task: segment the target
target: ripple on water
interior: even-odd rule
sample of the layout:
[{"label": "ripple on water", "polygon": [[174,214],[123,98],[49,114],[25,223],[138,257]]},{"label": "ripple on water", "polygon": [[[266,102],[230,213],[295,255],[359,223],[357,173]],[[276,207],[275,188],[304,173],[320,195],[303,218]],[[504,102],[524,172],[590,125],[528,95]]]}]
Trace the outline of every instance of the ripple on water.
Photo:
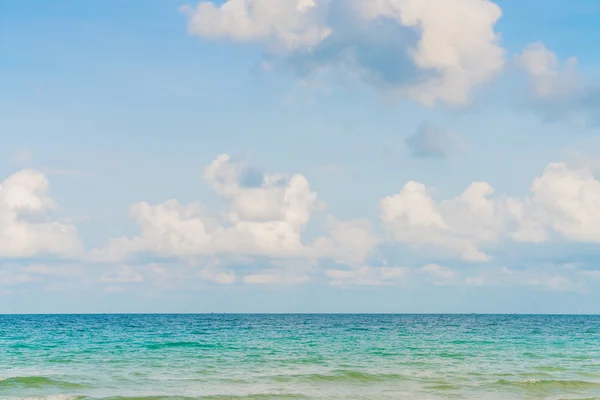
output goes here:
[{"label": "ripple on water", "polygon": [[0,390],[7,388],[13,389],[14,388],[30,389],[49,388],[62,388],[66,389],[79,388],[84,388],[88,386],[81,384],[43,376],[24,376],[22,377],[11,377],[3,379],[0,379]]},{"label": "ripple on water", "polygon": [[84,396],[59,395],[51,395],[49,396],[27,397],[22,397],[12,398],[9,400],[83,400],[87,398]]},{"label": "ripple on water", "polygon": [[373,374],[359,371],[349,370],[337,370],[326,373],[300,374],[277,375],[272,379],[279,382],[319,382],[342,383],[346,383],[350,384],[355,383],[365,384],[372,383],[390,381],[402,381],[408,379],[404,376],[399,374],[387,373],[381,373]]},{"label": "ripple on water", "polygon": [[184,396],[117,396],[100,398],[95,400],[239,400],[245,399],[254,400],[279,400],[308,399],[309,397],[299,394],[273,394],[267,393],[263,394],[257,393],[259,394],[237,395],[214,395],[194,397]]},{"label": "ripple on water", "polygon": [[529,387],[553,389],[587,389],[600,388],[600,382],[577,380],[564,380],[544,379],[540,379],[530,378],[532,379],[514,380],[510,380],[500,379],[497,383],[501,385],[524,387]]}]

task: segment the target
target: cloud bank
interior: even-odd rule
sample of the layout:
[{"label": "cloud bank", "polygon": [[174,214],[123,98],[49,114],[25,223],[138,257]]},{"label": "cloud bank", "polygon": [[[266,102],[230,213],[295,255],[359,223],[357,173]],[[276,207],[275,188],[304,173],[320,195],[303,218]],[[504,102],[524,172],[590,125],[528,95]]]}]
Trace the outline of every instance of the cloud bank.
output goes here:
[{"label": "cloud bank", "polygon": [[[389,266],[382,248],[394,246],[422,255],[420,259],[456,260],[471,263],[486,263],[493,259],[494,250],[509,243],[600,243],[600,182],[589,168],[553,162],[533,181],[527,194],[518,198],[495,194],[492,185],[486,182],[474,182],[460,195],[447,199],[435,199],[430,188],[419,182],[409,181],[396,193],[382,198],[378,204],[379,218],[376,222],[367,219],[341,220],[327,214],[309,235],[306,228],[315,223],[314,216],[325,212],[325,205],[302,174],[263,174],[222,154],[204,169],[203,180],[222,198],[225,209],[221,212],[209,211],[200,201],[182,205],[176,198],[157,204],[141,202],[131,206],[131,215],[139,230],[137,235],[112,238],[105,247],[84,253],[74,225],[53,220],[51,212],[57,206],[48,195],[49,183],[40,171],[21,170],[5,180],[0,189],[0,255],[5,258],[58,257],[76,262],[121,265],[115,272],[102,275],[101,281],[107,283],[135,283],[143,280],[141,273],[128,266],[132,261],[137,266],[139,256],[179,260],[198,270],[202,279],[220,284],[301,284],[319,276],[335,284],[380,285],[398,284],[410,275],[406,266]],[[458,274],[438,263],[428,263],[417,274],[437,285],[455,284]],[[262,264],[263,270],[252,267],[245,273],[230,269],[232,263],[239,266]],[[48,274],[51,268],[40,264],[28,274]],[[24,280],[23,275],[15,275],[12,281]],[[471,284],[488,280],[471,278]]]},{"label": "cloud bank", "polygon": [[181,257],[223,255],[280,258],[331,258],[341,262],[358,263],[365,258],[376,243],[369,221],[339,221],[332,217],[328,218],[324,226],[325,235],[316,238],[315,243],[308,243],[301,238],[313,213],[320,211],[324,206],[303,175],[295,174],[288,176],[280,174],[253,176],[252,185],[248,184],[248,168],[241,163],[233,162],[228,155],[221,155],[205,168],[203,177],[205,182],[218,194],[226,205],[226,211],[221,215],[211,213],[200,203],[182,204],[174,199],[159,204],[151,205],[145,202],[134,204],[131,208],[131,214],[140,229],[140,235],[133,237],[122,237],[111,240],[107,247],[92,252],[92,257],[98,260],[109,261],[122,260],[133,254],[148,253],[156,255]]}]

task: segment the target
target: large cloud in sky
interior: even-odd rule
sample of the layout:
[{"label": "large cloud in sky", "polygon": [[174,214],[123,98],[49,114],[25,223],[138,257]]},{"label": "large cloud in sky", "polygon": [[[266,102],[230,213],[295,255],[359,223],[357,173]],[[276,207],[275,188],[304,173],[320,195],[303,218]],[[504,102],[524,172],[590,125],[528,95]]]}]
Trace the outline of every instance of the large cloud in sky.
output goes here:
[{"label": "large cloud in sky", "polygon": [[399,193],[383,198],[379,205],[381,220],[391,240],[419,248],[435,250],[442,254],[453,255],[465,261],[483,262],[491,259],[480,247],[488,247],[501,241],[511,241],[536,243],[550,241],[553,234],[574,242],[600,243],[600,183],[588,168],[573,168],[563,163],[552,163],[532,183],[529,194],[519,199],[502,196],[493,197],[494,191],[488,182],[474,182],[458,197],[435,202],[425,185],[417,182],[408,182]]},{"label": "large cloud in sky", "polygon": [[474,262],[486,262],[492,259],[488,251],[506,242],[539,243],[561,238],[567,241],[600,243],[600,183],[589,169],[571,167],[563,163],[552,163],[532,183],[529,193],[519,198],[496,195],[491,183],[474,181],[460,196],[436,201],[428,187],[418,182],[408,182],[395,194],[382,198],[378,206],[383,235],[375,235],[379,228],[367,219],[345,221],[329,216],[320,224],[318,233],[311,239],[305,238],[305,231],[315,213],[323,210],[324,206],[303,175],[259,174],[223,154],[204,169],[204,180],[223,200],[227,210],[222,215],[209,211],[200,203],[182,204],[175,199],[153,205],[143,202],[132,205],[131,213],[139,228],[139,235],[112,239],[106,247],[92,252],[93,258],[108,261],[121,261],[136,253],[180,258],[203,256],[265,257],[269,259],[300,259],[311,260],[326,259],[341,265],[361,266],[376,254],[376,250],[381,243],[402,245],[431,256]]},{"label": "large cloud in sky", "polygon": [[456,105],[466,104],[473,89],[494,77],[504,66],[504,52],[494,27],[502,13],[500,7],[487,0],[366,0],[228,0],[220,5],[207,0],[183,9],[189,16],[188,30],[191,34],[212,39],[228,39],[233,41],[258,43],[277,60],[290,65],[305,74],[334,69],[356,76],[383,89],[400,93],[427,105],[440,101]]},{"label": "large cloud in sky", "polygon": [[[188,33],[211,40],[224,39],[239,43],[254,43],[261,47],[268,68],[289,68],[302,80],[322,74],[339,77],[343,82],[361,81],[376,88],[387,96],[407,97],[427,106],[443,103],[461,107],[469,103],[478,87],[484,86],[502,74],[515,78],[505,66],[510,65],[526,74],[531,90],[529,109],[540,112],[548,118],[575,117],[593,123],[599,121],[600,88],[586,81],[579,70],[577,57],[569,57],[564,62],[541,42],[527,44],[520,53],[509,55],[513,62],[506,64],[508,51],[502,46],[496,24],[502,15],[501,7],[488,0],[230,0],[219,2],[205,0],[182,8],[188,17]],[[521,99],[524,94],[517,90],[513,93]]]},{"label": "large cloud in sky", "polygon": [[248,169],[242,163],[234,162],[226,155],[221,155],[204,169],[204,180],[225,202],[228,211],[223,215],[210,214],[201,203],[181,204],[176,199],[153,205],[143,202],[133,205],[130,212],[141,230],[138,236],[113,239],[106,248],[93,252],[93,257],[105,260],[119,260],[136,253],[149,253],[166,256],[231,255],[283,258],[297,257],[312,258],[327,257],[351,262],[360,262],[366,257],[375,244],[370,224],[359,221],[340,221],[330,218],[324,228],[331,233],[317,239],[314,246],[303,241],[302,234],[310,220],[312,213],[324,207],[304,176],[297,174],[286,176],[279,174],[253,176],[248,178]]}]

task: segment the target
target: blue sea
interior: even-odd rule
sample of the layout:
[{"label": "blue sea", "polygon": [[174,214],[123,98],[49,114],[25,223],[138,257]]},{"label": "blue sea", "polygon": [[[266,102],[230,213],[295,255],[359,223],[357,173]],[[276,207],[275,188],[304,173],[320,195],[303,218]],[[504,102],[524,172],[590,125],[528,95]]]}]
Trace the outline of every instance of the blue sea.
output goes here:
[{"label": "blue sea", "polygon": [[600,399],[600,316],[453,315],[215,315],[0,315],[0,399],[157,399],[550,399]]}]

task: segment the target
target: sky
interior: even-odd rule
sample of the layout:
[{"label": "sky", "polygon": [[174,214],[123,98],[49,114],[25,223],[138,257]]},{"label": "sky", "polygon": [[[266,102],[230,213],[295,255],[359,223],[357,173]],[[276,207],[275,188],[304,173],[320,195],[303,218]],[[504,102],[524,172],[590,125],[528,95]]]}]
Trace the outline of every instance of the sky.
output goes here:
[{"label": "sky", "polygon": [[184,0],[70,1],[0,0],[0,313],[239,312],[524,313],[600,313],[600,55],[595,38],[600,37],[600,3],[595,0],[562,1],[552,0],[239,0],[188,2]]}]

